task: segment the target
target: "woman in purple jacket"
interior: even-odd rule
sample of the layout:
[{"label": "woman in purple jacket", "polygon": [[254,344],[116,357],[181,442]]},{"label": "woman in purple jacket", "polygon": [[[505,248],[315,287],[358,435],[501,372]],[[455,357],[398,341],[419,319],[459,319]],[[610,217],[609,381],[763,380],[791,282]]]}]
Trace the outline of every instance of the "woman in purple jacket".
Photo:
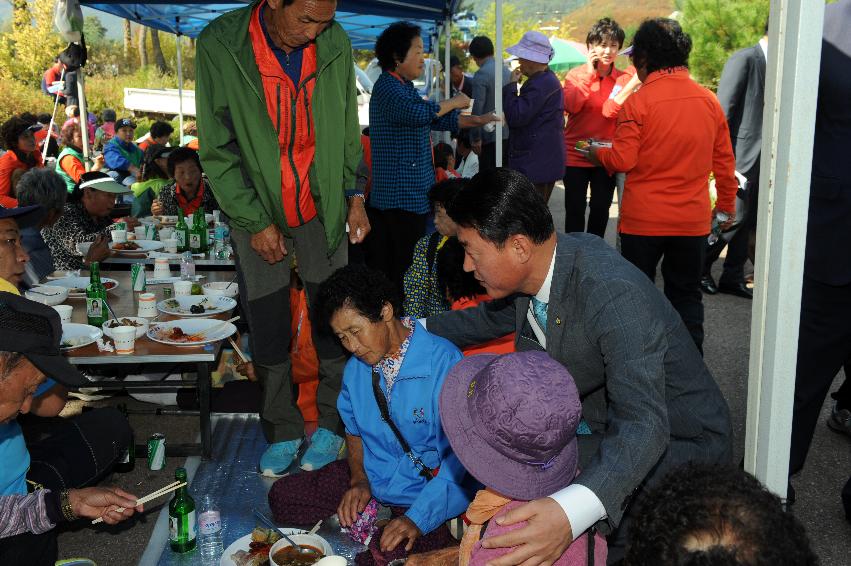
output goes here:
[{"label": "woman in purple jacket", "polygon": [[[508,48],[507,52],[518,57],[520,65],[512,74],[510,82],[503,87],[503,103],[505,117],[511,133],[509,140],[509,167],[521,172],[531,180],[546,202],[549,198],[555,182],[563,177],[565,155],[563,133],[563,101],[560,81],[547,65],[555,53],[545,34],[529,30],[516,45]],[[518,92],[517,84],[522,74],[528,77]]]}]

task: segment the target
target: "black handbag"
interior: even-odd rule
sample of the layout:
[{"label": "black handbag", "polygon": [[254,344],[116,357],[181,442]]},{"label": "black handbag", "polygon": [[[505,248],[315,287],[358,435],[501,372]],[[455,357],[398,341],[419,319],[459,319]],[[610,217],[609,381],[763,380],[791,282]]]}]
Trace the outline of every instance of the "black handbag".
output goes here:
[{"label": "black handbag", "polygon": [[388,425],[400,444],[403,450],[409,458],[419,470],[419,474],[427,480],[425,481],[431,481],[436,474],[436,470],[430,468],[423,463],[420,458],[414,455],[409,445],[393,421],[390,415],[386,397],[380,388],[378,371],[374,368],[372,370],[372,386],[374,395],[382,418]]}]

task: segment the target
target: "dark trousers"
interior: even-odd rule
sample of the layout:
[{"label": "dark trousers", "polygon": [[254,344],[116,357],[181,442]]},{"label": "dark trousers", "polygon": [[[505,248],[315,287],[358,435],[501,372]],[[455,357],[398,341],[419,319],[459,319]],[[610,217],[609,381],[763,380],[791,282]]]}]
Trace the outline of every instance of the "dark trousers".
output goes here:
[{"label": "dark trousers", "polygon": [[319,363],[319,383],[317,391],[318,425],[334,433],[342,432],[336,401],[341,387],[343,371],[347,358],[336,336],[321,331],[321,324],[313,308],[319,285],[337,269],[347,264],[348,248],[345,239],[329,258],[324,225],[317,217],[303,225],[290,228],[290,236],[284,239],[289,255],[282,261],[270,266],[250,245],[251,233],[235,228],[231,233],[236,256],[240,301],[250,329],[249,339],[256,372],[261,388],[261,424],[266,440],[273,443],[298,439],[304,435],[304,421],[293,390],[289,352],[291,337],[291,315],[290,294],[291,258],[295,255],[301,280],[304,284],[312,328],[312,336]]},{"label": "dark trousers", "polygon": [[28,441],[27,446],[31,459],[27,479],[46,488],[55,491],[94,485],[107,475],[128,446],[131,436],[131,429],[125,416],[115,408],[103,408],[85,412],[73,418],[44,419],[37,417],[22,419],[22,426],[27,437],[31,438],[38,431],[47,431],[47,437]]},{"label": "dark trousers", "polygon": [[[815,280],[805,274],[803,281],[792,429],[790,456],[790,474],[794,474],[803,468],[824,401],[834,379],[851,355],[851,284],[840,286],[831,286]],[[847,406],[851,401],[851,388],[847,375],[845,383],[836,396],[838,402]]]},{"label": "dark trousers", "polygon": [[[269,492],[269,505],[276,521],[282,524],[309,526],[336,513],[339,505],[350,486],[350,472],[347,460],[338,460],[316,471],[295,474],[277,480]],[[384,565],[389,561],[407,556],[404,547],[404,541],[395,549],[388,552],[381,552],[379,546],[382,530],[379,530],[371,539],[368,550],[357,555],[355,563],[359,566]],[[428,552],[457,544],[444,523],[432,532],[424,534],[417,539],[410,554],[416,554]],[[390,506],[391,516],[397,517],[405,513],[406,508]]]},{"label": "dark trousers", "polygon": [[[587,228],[587,232],[603,237],[609,220],[609,211],[612,203],[615,186],[615,180],[613,175],[609,175],[603,167],[566,167],[563,180],[565,191],[565,232],[581,232],[586,231],[585,217],[586,206],[590,206]],[[590,205],[586,197],[589,184],[591,188]]]},{"label": "dark trousers", "polygon": [[399,209],[389,209],[385,210],[371,209],[369,215],[371,226],[371,230],[364,242],[367,265],[382,272],[402,290],[404,274],[412,263],[414,248],[417,242],[425,233],[427,215],[414,213]]},{"label": "dark trousers", "polygon": [[[479,157],[479,170],[481,171],[496,168],[496,142],[483,144]],[[508,167],[508,139],[504,139],[502,146],[502,167]]]},{"label": "dark trousers", "polygon": [[621,234],[621,251],[623,256],[647,275],[651,281],[655,281],[656,267],[661,258],[662,262],[661,268],[664,284],[664,293],[681,317],[701,353],[704,334],[703,326],[704,316],[700,283],[707,236],[646,236]]},{"label": "dark trousers", "polygon": [[550,182],[548,183],[535,183],[534,185],[536,190],[542,197],[545,203],[548,203],[554,186],[554,182]]},{"label": "dark trousers", "polygon": [[38,535],[26,533],[0,539],[0,564],[20,566],[53,566],[58,558],[57,536],[55,529]]}]

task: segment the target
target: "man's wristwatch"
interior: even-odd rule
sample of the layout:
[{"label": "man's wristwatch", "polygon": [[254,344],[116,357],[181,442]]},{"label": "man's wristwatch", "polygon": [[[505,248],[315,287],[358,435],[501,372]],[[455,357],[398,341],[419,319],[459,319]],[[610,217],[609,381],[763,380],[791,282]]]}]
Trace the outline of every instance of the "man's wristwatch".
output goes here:
[{"label": "man's wristwatch", "polygon": [[360,198],[365,204],[365,194],[361,192],[357,192],[352,194],[347,195],[347,199],[350,204],[354,198]]},{"label": "man's wristwatch", "polygon": [[75,514],[71,505],[69,497],[69,490],[62,490],[59,495],[60,507],[64,518],[68,521],[73,521],[78,518]]}]

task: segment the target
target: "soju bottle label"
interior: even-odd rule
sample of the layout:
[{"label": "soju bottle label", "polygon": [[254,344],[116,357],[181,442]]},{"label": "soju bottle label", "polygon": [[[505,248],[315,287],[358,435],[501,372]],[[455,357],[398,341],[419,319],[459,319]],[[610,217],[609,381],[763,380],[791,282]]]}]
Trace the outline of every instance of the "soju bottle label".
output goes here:
[{"label": "soju bottle label", "polygon": [[189,237],[190,239],[190,243],[189,245],[192,250],[199,250],[201,246],[201,239],[200,235],[196,233],[192,233]]},{"label": "soju bottle label", "polygon": [[194,510],[183,516],[169,516],[169,538],[171,542],[180,543],[186,543],[196,539],[196,514]]},{"label": "soju bottle label", "polygon": [[92,319],[98,319],[104,316],[104,310],[105,306],[103,300],[99,298],[87,298],[86,301],[87,306],[86,310],[87,314],[87,318]]},{"label": "soju bottle label", "polygon": [[178,247],[185,247],[186,243],[186,239],[185,241],[186,236],[185,232],[181,230],[176,230],[174,234],[177,240],[177,243]]}]

